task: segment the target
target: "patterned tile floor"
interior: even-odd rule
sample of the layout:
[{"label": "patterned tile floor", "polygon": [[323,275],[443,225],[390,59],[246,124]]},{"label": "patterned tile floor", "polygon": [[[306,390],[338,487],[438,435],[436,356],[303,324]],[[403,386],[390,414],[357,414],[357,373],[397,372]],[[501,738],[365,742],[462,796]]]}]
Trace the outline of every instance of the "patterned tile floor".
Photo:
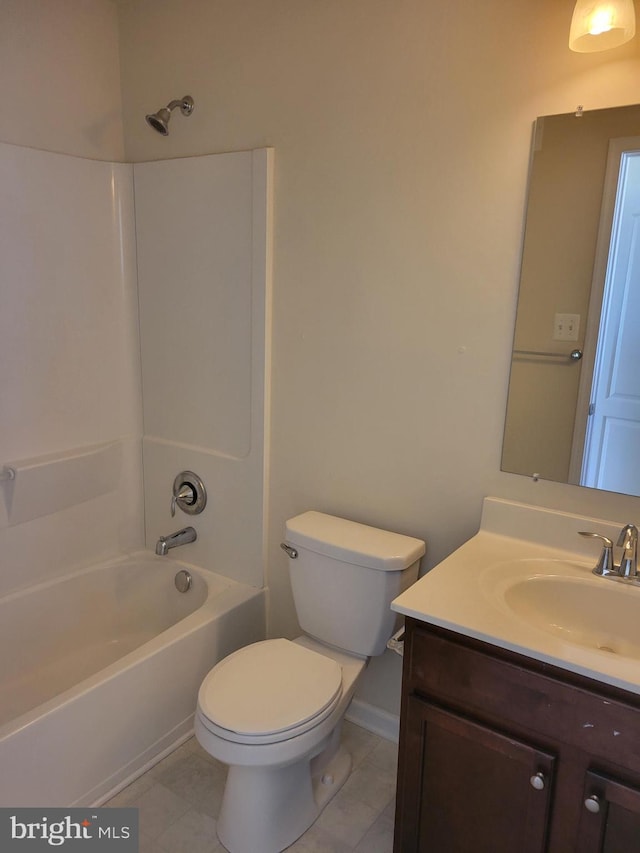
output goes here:
[{"label": "patterned tile floor", "polygon": [[[139,809],[140,831],[140,853],[224,853],[225,849],[217,839],[215,827],[225,781],[225,767],[211,757],[210,758],[193,737],[104,805],[110,806],[133,806]],[[344,722],[343,741],[353,757],[353,769],[350,777],[310,829],[288,849],[292,853],[392,853],[396,774],[397,746],[349,722]]]}]

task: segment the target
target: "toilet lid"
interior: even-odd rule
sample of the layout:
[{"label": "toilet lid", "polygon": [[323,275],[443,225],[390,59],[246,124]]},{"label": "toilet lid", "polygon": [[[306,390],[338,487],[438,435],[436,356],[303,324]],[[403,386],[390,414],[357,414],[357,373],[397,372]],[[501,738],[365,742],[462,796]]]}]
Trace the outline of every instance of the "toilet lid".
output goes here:
[{"label": "toilet lid", "polygon": [[332,705],[341,692],[342,680],[342,669],[336,661],[286,639],[276,639],[259,642],[243,648],[225,658],[213,668],[201,685],[198,702],[200,709],[211,722],[225,730],[247,735],[269,735],[295,728],[317,717]]}]

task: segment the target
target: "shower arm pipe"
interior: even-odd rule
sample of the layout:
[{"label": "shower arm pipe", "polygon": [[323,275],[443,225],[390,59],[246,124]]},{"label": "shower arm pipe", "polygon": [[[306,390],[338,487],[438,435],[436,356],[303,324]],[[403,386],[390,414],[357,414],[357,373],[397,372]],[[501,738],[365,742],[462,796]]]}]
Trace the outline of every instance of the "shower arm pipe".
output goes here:
[{"label": "shower arm pipe", "polygon": [[10,481],[15,479],[16,475],[15,469],[9,466],[4,466],[0,468],[0,482]]},{"label": "shower arm pipe", "polygon": [[179,99],[175,99],[169,102],[165,108],[171,111],[176,108],[180,108],[181,112],[185,115],[187,115],[191,113],[193,109],[193,103],[190,98],[187,97]]}]

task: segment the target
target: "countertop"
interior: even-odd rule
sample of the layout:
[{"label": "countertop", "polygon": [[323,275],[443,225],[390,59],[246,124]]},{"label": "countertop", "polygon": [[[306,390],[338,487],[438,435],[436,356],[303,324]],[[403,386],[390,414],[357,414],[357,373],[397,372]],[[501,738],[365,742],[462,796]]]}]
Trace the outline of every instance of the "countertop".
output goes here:
[{"label": "countertop", "polygon": [[[598,555],[597,543],[576,536],[576,530],[595,530],[611,537],[619,528],[618,523],[583,517],[487,498],[480,532],[425,575],[392,602],[392,609],[407,616],[463,634],[588,677],[640,694],[640,588],[593,576],[592,571]],[[619,602],[631,615],[638,614],[637,645],[633,636],[629,644],[617,635],[615,612],[606,624],[606,628],[576,625],[572,617],[567,628],[552,612],[544,629],[516,612],[508,603],[515,584],[549,576],[562,579],[563,590],[568,592],[571,607],[573,591],[586,591],[591,599],[602,594],[603,608],[612,603],[616,612]],[[518,536],[507,536],[496,530],[505,526],[516,531]],[[575,551],[558,548],[558,541],[575,544]],[[581,620],[579,606],[574,619]],[[520,538],[525,530],[528,539]]]}]

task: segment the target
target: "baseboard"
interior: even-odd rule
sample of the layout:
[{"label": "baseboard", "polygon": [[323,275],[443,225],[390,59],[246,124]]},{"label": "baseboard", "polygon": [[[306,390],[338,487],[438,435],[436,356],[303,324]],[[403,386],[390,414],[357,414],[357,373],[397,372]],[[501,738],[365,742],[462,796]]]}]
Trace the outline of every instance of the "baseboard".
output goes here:
[{"label": "baseboard", "polygon": [[358,699],[354,699],[351,703],[345,716],[347,720],[390,741],[397,743],[399,739],[399,717],[384,710]]}]

